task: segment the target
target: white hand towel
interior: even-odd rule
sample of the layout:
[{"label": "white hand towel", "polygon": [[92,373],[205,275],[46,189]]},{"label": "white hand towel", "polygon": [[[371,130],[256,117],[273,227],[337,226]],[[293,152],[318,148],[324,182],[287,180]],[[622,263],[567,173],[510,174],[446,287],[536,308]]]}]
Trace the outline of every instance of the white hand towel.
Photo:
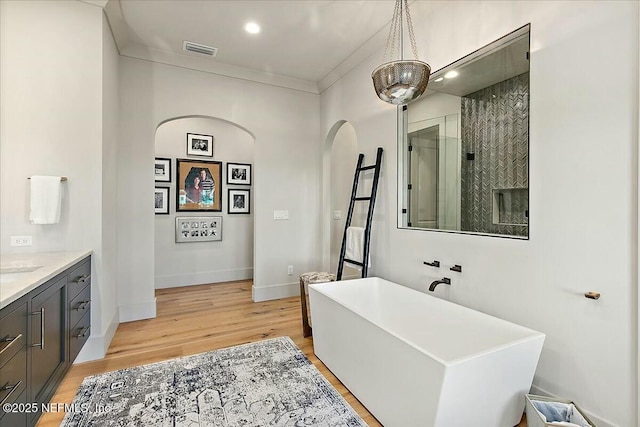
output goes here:
[{"label": "white hand towel", "polygon": [[[364,228],[360,227],[348,227],[347,230],[346,239],[345,258],[362,263],[364,252]],[[362,267],[349,263],[348,263],[350,267],[360,270]],[[370,255],[366,265],[371,266]]]},{"label": "white hand towel", "polygon": [[60,218],[62,191],[61,180],[61,176],[32,176],[30,185],[31,187],[30,208],[30,222],[33,224],[54,224],[59,222]]}]

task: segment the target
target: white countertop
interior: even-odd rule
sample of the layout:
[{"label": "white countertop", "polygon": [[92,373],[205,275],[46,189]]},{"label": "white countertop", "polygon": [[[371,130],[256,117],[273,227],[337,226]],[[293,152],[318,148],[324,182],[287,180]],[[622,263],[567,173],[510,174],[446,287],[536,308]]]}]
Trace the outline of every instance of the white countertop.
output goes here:
[{"label": "white countertop", "polygon": [[11,303],[91,254],[91,250],[86,251],[58,252],[0,254],[0,309]]}]

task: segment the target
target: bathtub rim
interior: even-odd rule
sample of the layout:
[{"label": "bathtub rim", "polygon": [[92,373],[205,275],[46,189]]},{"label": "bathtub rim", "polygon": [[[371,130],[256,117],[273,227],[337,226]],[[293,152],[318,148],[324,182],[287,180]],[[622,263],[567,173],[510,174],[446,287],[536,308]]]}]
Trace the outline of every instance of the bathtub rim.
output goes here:
[{"label": "bathtub rim", "polygon": [[[334,287],[339,282],[327,282],[314,284],[310,284],[309,288],[319,293],[350,311],[356,314],[367,322],[387,332],[394,337],[446,367],[452,367],[470,360],[483,357],[494,352],[516,346],[526,342],[542,339],[543,343],[546,338],[546,334],[504,319],[482,312],[478,310],[421,292],[419,290],[390,281],[381,277],[373,276],[371,277],[355,279],[351,280],[365,281],[381,280],[388,283],[408,289],[431,298],[437,299],[442,303],[446,305],[448,304],[474,311],[480,315],[488,317],[502,321],[528,332],[528,336],[508,342],[504,344],[494,346],[484,350],[476,352],[468,356],[459,357],[447,361],[435,355],[431,352],[412,342],[406,338],[390,331],[371,319],[364,316],[357,310],[345,302],[335,299],[322,288]],[[346,280],[343,282],[349,282],[350,280]],[[311,310],[312,315],[313,317],[313,310]]]}]

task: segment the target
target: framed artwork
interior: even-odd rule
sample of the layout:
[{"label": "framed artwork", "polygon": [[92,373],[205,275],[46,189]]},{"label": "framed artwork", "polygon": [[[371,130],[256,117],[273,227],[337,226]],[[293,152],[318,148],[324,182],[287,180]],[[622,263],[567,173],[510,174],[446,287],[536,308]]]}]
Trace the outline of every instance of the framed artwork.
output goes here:
[{"label": "framed artwork", "polygon": [[250,214],[250,190],[246,189],[228,189],[228,214]]},{"label": "framed artwork", "polygon": [[171,159],[167,158],[155,158],[155,182],[171,182]]},{"label": "framed artwork", "polygon": [[176,159],[177,176],[176,189],[177,194],[176,201],[176,211],[222,211],[222,163],[215,161],[202,161],[183,159]]},{"label": "framed artwork", "polygon": [[213,157],[213,136],[209,135],[205,135],[197,134],[187,133],[187,156],[196,156]]},{"label": "framed artwork", "polygon": [[218,216],[202,217],[196,217],[190,216],[188,217],[176,217],[175,239],[176,243],[186,243],[210,241],[222,241],[222,217]]},{"label": "framed artwork", "polygon": [[165,187],[155,187],[155,214],[169,214],[169,195],[170,189]]},{"label": "framed artwork", "polygon": [[251,185],[251,164],[235,163],[227,162],[227,184],[240,185]]}]

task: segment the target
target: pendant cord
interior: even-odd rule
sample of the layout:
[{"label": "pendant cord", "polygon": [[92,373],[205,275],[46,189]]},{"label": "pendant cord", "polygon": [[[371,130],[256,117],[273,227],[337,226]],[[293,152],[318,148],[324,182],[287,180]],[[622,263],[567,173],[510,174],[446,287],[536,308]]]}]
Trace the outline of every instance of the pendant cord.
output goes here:
[{"label": "pendant cord", "polygon": [[417,60],[419,60],[416,42],[410,13],[408,4],[408,0],[404,0],[405,4],[407,24],[409,35],[411,45],[414,57]]},{"label": "pendant cord", "polygon": [[396,0],[392,19],[383,57],[383,62],[391,62],[397,59],[403,60],[403,41],[404,31],[403,8],[405,11],[409,37],[414,58],[418,61],[418,52],[411,17],[409,9],[408,0]]},{"label": "pendant cord", "polygon": [[390,24],[390,29],[387,40],[383,57],[383,62],[388,62],[392,61],[395,57],[395,51],[397,43],[399,17],[401,13],[401,0],[396,0],[393,17]]}]

